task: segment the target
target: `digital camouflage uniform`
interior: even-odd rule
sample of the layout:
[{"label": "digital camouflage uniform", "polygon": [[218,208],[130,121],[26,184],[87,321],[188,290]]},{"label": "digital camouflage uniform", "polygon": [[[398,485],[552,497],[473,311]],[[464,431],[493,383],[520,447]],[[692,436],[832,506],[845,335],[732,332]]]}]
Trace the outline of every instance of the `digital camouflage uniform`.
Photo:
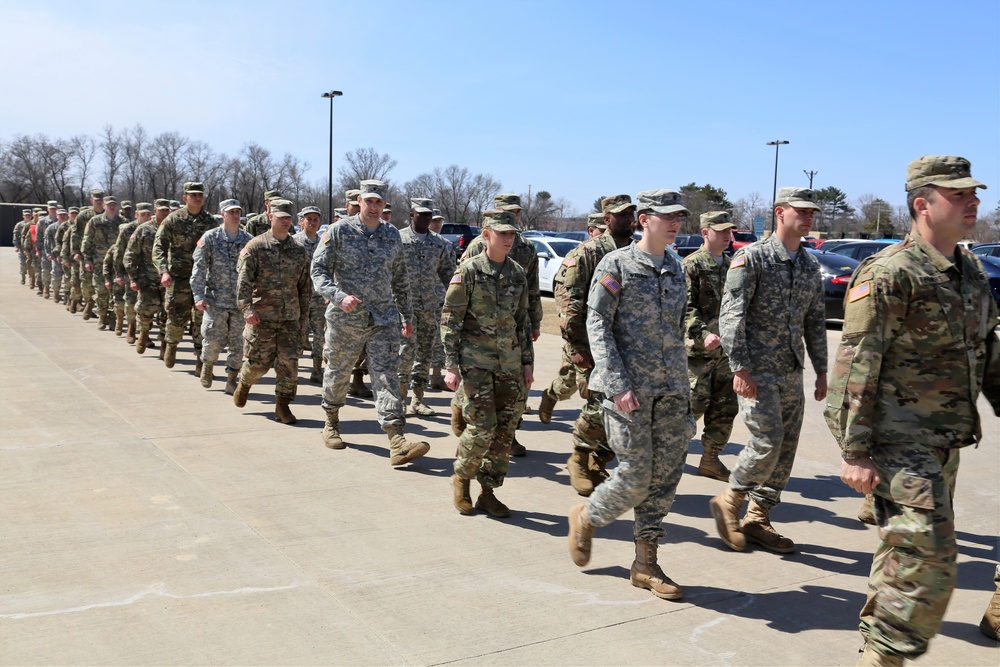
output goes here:
[{"label": "digital camouflage uniform", "polygon": [[63,277],[62,265],[59,259],[59,250],[56,243],[56,237],[62,224],[57,221],[51,224],[46,228],[45,233],[44,252],[46,257],[50,263],[51,269],[51,276],[49,282],[49,287],[52,297],[58,302],[60,298],[60,289]]},{"label": "digital camouflage uniform", "polygon": [[[130,326],[135,325],[136,321],[135,305],[137,300],[138,293],[130,289],[127,275],[124,264],[124,259],[128,243],[132,235],[141,223],[137,220],[133,220],[121,226],[113,248],[113,257],[111,281],[113,285],[113,292],[115,299],[115,311],[119,318],[124,318]],[[121,281],[121,287],[115,281]]]},{"label": "digital camouflage uniform", "polygon": [[238,372],[242,366],[244,342],[243,338],[244,316],[237,304],[238,265],[241,252],[253,237],[243,229],[237,228],[236,239],[230,242],[223,224],[204,233],[197,243],[193,256],[193,268],[190,280],[194,302],[206,301],[208,305],[204,311],[201,329],[203,343],[201,359],[205,365],[210,367],[216,363],[224,347],[228,350],[226,365],[227,372]]},{"label": "digital camouflage uniform", "polygon": [[759,507],[769,510],[779,503],[781,493],[789,479],[796,452],[804,414],[803,373],[805,354],[803,339],[816,374],[827,373],[827,361],[824,295],[819,265],[802,244],[793,263],[779,236],[775,234],[766,239],[740,249],[734,255],[727,275],[719,322],[722,344],[732,371],[748,370],[757,384],[757,398],[738,397],[739,403],[750,437],[730,475],[731,490],[748,494]]},{"label": "digital camouflage uniform", "polygon": [[269,230],[263,234],[250,240],[239,254],[237,292],[237,303],[244,316],[255,313],[260,317],[260,323],[255,325],[247,324],[244,330],[244,362],[239,375],[240,386],[253,386],[272,366],[276,372],[275,395],[278,399],[294,400],[297,391],[298,359],[307,322],[309,301],[311,297],[308,252],[290,236],[279,242]]},{"label": "digital camouflage uniform", "polygon": [[[597,265],[587,301],[587,331],[595,366],[589,378],[589,389],[600,397],[608,440],[619,461],[608,479],[592,491],[587,503],[587,518],[593,526],[604,526],[634,507],[634,538],[655,543],[665,534],[661,523],[671,506],[683,469],[688,443],[695,430],[689,407],[689,386],[686,374],[686,354],[683,335],[687,292],[684,270],[677,256],[665,252],[662,268],[657,269],[652,258],[634,244],[607,254]],[[617,410],[613,396],[632,390],[640,407],[629,414]]]},{"label": "digital camouflage uniform", "polygon": [[39,219],[36,229],[35,243],[34,245],[37,261],[36,265],[40,276],[40,282],[36,284],[40,293],[50,288],[50,284],[52,272],[52,262],[49,254],[46,250],[46,231],[48,227],[58,224],[57,219],[44,216]]},{"label": "digital camouflage uniform", "polygon": [[21,246],[24,252],[26,260],[26,267],[30,282],[30,287],[35,288],[37,271],[36,271],[34,247],[34,236],[36,224],[33,220],[24,225],[21,232]]},{"label": "digital camouflage uniform", "polygon": [[914,659],[925,652],[930,639],[937,633],[956,582],[957,551],[953,502],[960,448],[979,442],[982,434],[976,403],[980,390],[1000,415],[1000,350],[996,334],[997,309],[978,257],[959,247],[953,264],[913,229],[907,239],[868,258],[855,270],[845,301],[845,323],[832,374],[825,416],[845,458],[871,457],[880,477],[872,503],[880,537],[870,573],[867,602],[861,612],[860,630],[876,653]]},{"label": "digital camouflage uniform", "polygon": [[82,241],[81,248],[84,263],[92,265],[92,273],[86,274],[81,280],[90,280],[95,296],[96,308],[95,312],[104,319],[109,308],[111,293],[105,285],[103,270],[103,261],[107,252],[112,246],[117,238],[119,227],[124,221],[121,217],[116,215],[114,219],[108,218],[106,213],[97,214],[87,222]]},{"label": "digital camouflage uniform", "polygon": [[24,228],[27,226],[23,219],[15,224],[13,231],[13,242],[19,261],[19,272],[22,284],[25,282],[25,277],[27,274],[27,255],[21,244],[21,239]]},{"label": "digital camouflage uniform", "polygon": [[[313,288],[309,304],[308,331],[311,336],[311,355],[314,362],[322,359],[325,340],[326,324],[326,301],[322,295]],[[321,238],[318,234],[311,239],[302,230],[294,235],[295,240],[305,248],[309,256],[310,266]]]},{"label": "digital camouflage uniform", "polygon": [[139,338],[148,341],[153,319],[162,312],[164,301],[164,289],[160,282],[161,275],[153,261],[153,246],[157,230],[159,225],[155,218],[147,222],[140,224],[133,233],[128,242],[123,260],[126,272],[131,282],[135,282],[139,287],[135,308],[138,321]]},{"label": "digital camouflage uniform", "polygon": [[64,254],[65,242],[70,229],[71,221],[67,220],[57,225],[52,242],[52,251],[54,264],[53,269],[53,292],[57,298],[68,302],[70,296],[70,268],[65,265],[72,260]]}]

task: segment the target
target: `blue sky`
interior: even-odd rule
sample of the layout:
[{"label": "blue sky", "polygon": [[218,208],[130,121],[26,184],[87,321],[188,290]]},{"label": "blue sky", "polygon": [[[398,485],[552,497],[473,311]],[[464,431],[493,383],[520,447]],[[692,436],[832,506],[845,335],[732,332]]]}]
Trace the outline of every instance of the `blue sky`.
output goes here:
[{"label": "blue sky", "polygon": [[[335,103],[335,162],[349,149],[371,146],[399,160],[392,178],[401,184],[419,173],[454,163],[497,177],[508,191],[547,190],[584,212],[598,195],[707,182],[728,191],[731,201],[755,191],[770,199],[775,153],[765,142],[782,138],[778,185],[807,185],[805,170],[816,170],[815,187],[838,186],[852,199],[869,192],[901,205],[906,163],[925,153],[948,153],[970,158],[975,176],[991,187],[982,194],[985,210],[996,206],[1000,182],[1000,2],[993,0],[938,2],[566,2],[338,1],[234,2],[1,2],[0,57],[8,90],[32,91],[31,103],[7,93],[0,100],[0,138],[39,132],[64,137],[142,123],[151,134],[174,130],[231,155],[250,139],[280,155],[288,151],[311,164],[314,181],[326,177],[329,103],[319,95],[330,88],[345,92]],[[55,94],[52,105],[36,101],[47,90]]]}]

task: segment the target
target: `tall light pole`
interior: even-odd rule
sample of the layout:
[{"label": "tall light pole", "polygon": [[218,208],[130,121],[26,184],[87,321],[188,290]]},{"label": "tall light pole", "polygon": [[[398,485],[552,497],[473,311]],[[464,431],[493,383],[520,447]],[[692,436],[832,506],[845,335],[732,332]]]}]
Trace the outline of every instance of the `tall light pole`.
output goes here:
[{"label": "tall light pole", "polygon": [[327,220],[332,221],[334,211],[332,189],[333,183],[332,179],[333,171],[333,104],[334,98],[344,95],[341,91],[333,90],[321,94],[321,97],[330,99],[330,118],[329,141],[329,170],[328,193],[328,215]]},{"label": "tall light pole", "polygon": [[813,188],[813,179],[816,174],[818,174],[818,171],[812,170],[803,170],[809,179],[809,189],[812,190]]},{"label": "tall light pole", "polygon": [[774,179],[771,211],[772,215],[772,221],[771,232],[774,233],[776,228],[775,207],[777,175],[778,167],[778,153],[780,145],[789,144],[789,141],[781,140],[774,141],[768,142],[766,145],[775,146],[775,162]]}]

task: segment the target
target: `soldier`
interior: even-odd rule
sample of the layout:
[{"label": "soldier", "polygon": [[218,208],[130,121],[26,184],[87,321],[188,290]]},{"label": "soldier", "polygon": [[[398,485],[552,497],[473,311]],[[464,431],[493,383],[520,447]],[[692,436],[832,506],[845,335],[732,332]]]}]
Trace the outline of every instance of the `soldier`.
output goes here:
[{"label": "soldier", "polygon": [[[441,391],[448,389],[444,382],[441,372],[445,362],[443,346],[440,335],[434,335],[431,358],[431,373],[427,385],[428,389]],[[443,227],[444,217],[439,209],[434,209],[431,222],[428,229],[436,234],[440,234]],[[444,286],[439,287],[435,282],[435,290],[438,295],[438,302],[443,305],[446,290]],[[448,250],[452,266],[456,265],[456,257],[453,244],[449,243]]]},{"label": "soldier", "polygon": [[153,205],[148,202],[140,202],[137,207],[138,218],[121,226],[114,247],[113,273],[116,319],[116,335],[121,335],[124,323],[127,319],[127,344],[135,344],[137,327],[135,305],[137,300],[138,292],[131,289],[125,267],[124,260],[128,242],[138,226],[151,220],[153,215]]},{"label": "soldier", "polygon": [[31,223],[31,209],[22,209],[23,220],[15,224],[13,231],[13,242],[19,261],[19,272],[22,285],[26,284],[27,265],[29,260],[26,249],[22,245],[22,238],[23,232]]},{"label": "soldier", "polygon": [[264,211],[248,218],[243,228],[254,237],[264,233],[270,229],[271,222],[269,216],[271,200],[282,198],[282,193],[276,189],[265,191],[264,198]]},{"label": "soldier", "polygon": [[52,298],[57,304],[60,300],[60,287],[62,280],[62,265],[59,259],[59,250],[56,245],[56,236],[59,230],[68,219],[68,212],[63,208],[56,208],[56,223],[46,226],[43,248],[43,252],[50,265],[51,275],[44,298]]},{"label": "soldier", "polygon": [[387,203],[381,215],[381,219],[385,222],[390,223],[392,222],[392,217],[391,204]]},{"label": "soldier", "polygon": [[719,337],[719,315],[726,276],[730,263],[725,251],[731,242],[734,225],[726,211],[711,211],[701,215],[701,233],[704,239],[703,246],[683,260],[688,283],[688,296],[686,326],[687,358],[693,416],[696,421],[704,415],[704,429],[701,440],[703,451],[698,467],[698,474],[722,481],[728,481],[730,472],[720,460],[719,455],[728,442],[739,407],[733,387],[733,377]]},{"label": "soldier", "polygon": [[168,369],[174,366],[177,347],[189,322],[193,321],[195,330],[193,334],[196,363],[196,375],[200,376],[202,369],[201,352],[202,348],[201,329],[202,312],[195,309],[190,283],[190,277],[193,264],[193,253],[198,241],[206,231],[216,226],[216,221],[204,208],[204,188],[201,182],[185,182],[184,187],[184,207],[170,214],[157,229],[153,247],[153,261],[161,275],[161,283],[166,289],[166,304],[167,320],[164,363]]},{"label": "soldier", "polygon": [[69,217],[64,229],[57,233],[57,240],[60,244],[60,257],[63,267],[65,286],[64,299],[66,303],[66,308],[71,314],[75,314],[80,304],[80,291],[78,265],[73,256],[71,246],[71,237],[81,210],[77,207],[70,207],[68,211]]},{"label": "soldier", "polygon": [[211,387],[213,380],[213,368],[224,347],[228,349],[226,364],[227,377],[226,394],[234,395],[241,366],[244,345],[243,334],[244,316],[237,304],[237,266],[241,251],[253,237],[240,227],[241,205],[237,199],[226,199],[220,205],[224,224],[204,232],[193,254],[193,267],[191,277],[191,286],[196,308],[204,313],[201,329],[203,339],[201,385],[207,389]]},{"label": "soldier", "polygon": [[630,570],[630,583],[664,599],[681,599],[683,589],[665,575],[657,563],[658,540],[664,536],[662,521],[670,509],[683,469],[688,443],[695,430],[690,410],[683,337],[687,294],[684,270],[677,256],[664,249],[674,241],[688,210],[682,205],[680,192],[661,189],[637,193],[638,224],[644,233],[640,242],[607,254],[596,267],[588,299],[587,330],[594,367],[588,381],[589,389],[601,396],[608,441],[621,461],[606,481],[595,489],[587,502],[572,507],[569,514],[569,549],[574,563],[582,567],[589,562],[594,528],[611,524],[617,517],[634,508],[635,559]]},{"label": "soldier", "polygon": [[606,223],[604,223],[604,218],[603,213],[592,213],[588,215],[588,220],[587,231],[591,239],[599,237],[606,231],[607,227]]},{"label": "soldier", "polygon": [[361,207],[359,200],[359,195],[361,194],[361,190],[357,189],[349,189],[345,191],[345,209],[344,209],[346,217],[356,216],[360,213]]},{"label": "soldier", "polygon": [[387,185],[378,179],[361,182],[360,213],[328,228],[322,237],[312,263],[311,273],[314,286],[331,304],[327,309],[327,338],[328,364],[324,377],[322,406],[326,412],[326,424],[323,431],[324,444],[331,449],[343,449],[345,445],[339,433],[339,410],[345,403],[349,372],[361,349],[367,347],[369,354],[368,362],[376,397],[375,406],[378,420],[390,440],[390,464],[394,466],[405,464],[426,454],[431,446],[425,442],[411,442],[404,439],[405,411],[399,392],[398,373],[399,336],[408,337],[413,334],[413,318],[400,233],[391,225],[380,220],[387,193]]},{"label": "soldier", "polygon": [[[326,320],[325,312],[326,308],[326,302],[322,295],[313,289],[309,305],[308,326],[308,333],[311,333],[311,354],[313,369],[310,378],[310,382],[322,384],[323,376],[323,352],[325,340]],[[293,236],[307,251],[311,263],[320,239],[318,232],[321,222],[321,216],[320,209],[315,206],[307,206],[300,211],[298,215],[302,230]]]},{"label": "soldier", "polygon": [[865,260],[854,272],[845,300],[845,320],[825,415],[842,453],[841,479],[857,492],[874,494],[874,511],[880,538],[868,581],[868,598],[860,614],[865,646],[858,665],[900,665],[925,653],[931,638],[937,633],[956,582],[957,556],[953,501],[961,448],[978,442],[983,434],[976,405],[980,390],[1000,415],[1000,348],[994,332],[998,312],[979,258],[956,244],[975,230],[979,200],[975,190],[986,187],[971,177],[971,163],[962,157],[931,155],[912,161],[907,168],[907,203],[913,224],[907,239]]},{"label": "soldier", "polygon": [[[363,377],[368,371],[366,348],[363,347],[354,365],[351,385],[348,389],[348,395],[356,397],[369,399],[373,397],[373,392],[363,383]],[[342,219],[358,215],[360,211],[359,201],[360,189],[347,189],[345,193],[345,209],[336,209],[343,212]]]},{"label": "soldier", "polygon": [[269,211],[272,226],[268,231],[250,240],[239,254],[237,292],[237,303],[247,324],[244,330],[244,360],[234,395],[234,404],[241,408],[245,406],[250,388],[273,366],[275,373],[275,419],[285,424],[294,424],[297,420],[288,407],[297,394],[298,359],[306,329],[311,295],[308,252],[289,235],[292,223],[293,202],[280,198],[270,200]]},{"label": "soldier", "polygon": [[402,399],[405,405],[408,389],[412,388],[414,397],[407,413],[422,416],[434,415],[434,411],[423,402],[434,339],[439,337],[442,301],[437,297],[451,278],[455,267],[450,249],[451,243],[428,229],[433,213],[433,201],[426,198],[413,198],[411,202],[410,225],[400,233],[414,316],[414,335],[403,339],[400,349],[399,384]]},{"label": "soldier", "polygon": [[[750,437],[731,473],[727,488],[709,502],[720,535],[729,548],[742,552],[748,540],[776,553],[794,553],[795,542],[774,530],[768,515],[777,504],[789,478],[796,452],[804,411],[803,376],[804,359],[803,340],[817,376],[813,398],[820,402],[826,397],[827,361],[824,294],[819,264],[799,241],[810,232],[815,211],[819,209],[812,189],[787,187],[780,189],[775,203],[776,231],[771,237],[738,250],[732,259],[726,281],[719,323],[722,344],[734,374],[733,385]],[[745,518],[740,524],[739,517],[747,494],[751,498]]]},{"label": "soldier", "polygon": [[[165,199],[156,199],[154,203],[154,218],[139,225],[129,239],[123,259],[123,263],[129,279],[130,290],[137,294],[135,308],[138,321],[138,331],[136,343],[136,353],[143,354],[148,347],[154,347],[150,340],[150,334],[153,318],[161,313],[164,301],[164,290],[161,284],[161,275],[153,261],[153,246],[157,230],[169,213],[169,202]],[[161,360],[164,351],[161,346]],[[161,318],[161,335],[163,327]]]},{"label": "soldier", "polygon": [[457,393],[460,385],[466,399],[462,404],[465,428],[460,437],[453,479],[453,503],[461,514],[468,515],[474,512],[470,494],[470,481],[474,476],[483,488],[474,506],[497,518],[510,517],[510,509],[495,496],[494,489],[502,485],[508,469],[510,449],[527,394],[533,379],[533,349],[527,315],[528,301],[527,277],[521,266],[508,257],[517,235],[514,214],[509,211],[492,210],[484,213],[483,240],[486,250],[462,262],[450,280],[441,321],[441,335],[445,349],[447,371],[444,382]]},{"label": "soldier", "polygon": [[48,231],[52,234],[49,244],[49,250],[53,263],[53,276],[51,287],[55,303],[66,302],[68,311],[69,291],[64,288],[64,282],[68,282],[65,259],[62,254],[62,250],[65,239],[65,235],[69,228],[70,222],[70,214],[68,210],[60,207],[57,211],[58,224]]},{"label": "soldier", "polygon": [[50,299],[50,294],[52,271],[52,264],[51,255],[46,246],[46,231],[49,226],[58,224],[57,214],[58,202],[50,199],[47,203],[47,216],[40,217],[36,226],[35,247],[35,253],[38,259],[38,265],[40,269],[40,281],[37,285],[39,295]]},{"label": "soldier", "polygon": [[129,200],[123,200],[121,204],[120,210],[120,214],[127,224],[134,220],[133,213],[133,202]]},{"label": "soldier", "polygon": [[94,300],[95,290],[92,278],[85,270],[85,261],[82,251],[82,244],[87,224],[93,217],[104,213],[104,203],[105,191],[99,187],[91,190],[90,196],[91,206],[83,209],[77,217],[75,225],[70,230],[70,252],[74,261],[73,274],[75,299],[83,305],[82,319],[89,320],[93,313],[95,304]]},{"label": "soldier", "polygon": [[118,214],[118,203],[116,197],[108,196],[103,199],[104,212],[95,216],[88,221],[84,233],[81,248],[85,263],[84,268],[89,275],[84,274],[84,280],[90,278],[96,295],[96,308],[98,315],[99,330],[109,329],[108,314],[111,294],[104,277],[102,267],[106,254],[116,239],[122,220]]}]

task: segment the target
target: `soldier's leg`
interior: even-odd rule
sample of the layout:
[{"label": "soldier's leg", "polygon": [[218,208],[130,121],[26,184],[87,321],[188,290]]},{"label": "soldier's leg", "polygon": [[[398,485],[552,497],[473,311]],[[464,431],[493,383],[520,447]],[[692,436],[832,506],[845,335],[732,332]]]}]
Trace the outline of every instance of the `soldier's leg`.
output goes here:
[{"label": "soldier's leg", "polygon": [[[226,373],[238,372],[242,364],[244,347],[243,335],[245,320],[242,312],[237,309],[226,310],[221,317],[225,323],[226,337],[225,344],[228,350],[226,364]],[[203,355],[206,346],[203,342]]]},{"label": "soldier's leg", "polygon": [[364,347],[366,340],[371,333],[367,325],[367,320],[355,324],[353,320],[359,319],[345,313],[335,312],[331,311],[332,317],[327,317],[325,358],[326,364],[323,381],[323,395],[322,406],[325,410],[338,409],[345,404],[348,389],[359,353]]},{"label": "soldier's leg", "polygon": [[460,479],[470,480],[477,477],[484,458],[495,436],[497,421],[495,406],[495,377],[492,372],[475,368],[461,368],[462,383],[456,394],[462,392],[465,396],[461,402],[463,419],[465,428],[460,437],[453,470]]},{"label": "soldier's leg", "polygon": [[879,654],[913,659],[926,652],[929,641],[940,630],[942,619],[955,586],[957,571],[957,547],[954,525],[953,497],[959,461],[959,450],[909,445],[880,445],[871,450],[871,458],[879,473],[880,481],[874,492],[881,541],[875,554],[868,584],[868,599],[861,613],[860,629],[869,647]]},{"label": "soldier's leg", "polygon": [[[695,422],[688,410],[687,401],[681,396],[653,398],[651,425],[652,453],[650,483],[646,497],[634,507],[634,539],[655,542],[665,535],[662,525],[663,519],[671,508],[678,484],[682,476],[689,441],[695,434]],[[619,468],[623,462],[619,458]]]},{"label": "soldier's leg", "polygon": [[137,295],[136,310],[138,322],[138,333],[136,350],[140,354],[144,352],[150,340],[150,334],[154,317],[159,313],[161,307],[160,290],[155,288],[141,288]]},{"label": "soldier's leg", "polygon": [[201,331],[201,327],[204,313],[196,308],[193,307],[193,292],[192,294],[192,307],[191,312],[192,322],[194,329],[192,337],[195,357],[200,358],[203,345],[203,340]]},{"label": "soldier's leg", "polygon": [[18,256],[19,260],[19,270],[23,285],[27,272],[27,261],[25,253],[21,252]]},{"label": "soldier's leg", "polygon": [[92,282],[95,295],[96,311],[99,315],[107,313],[110,301],[111,294],[104,284],[103,277],[95,271],[92,275]]},{"label": "soldier's leg", "polygon": [[274,364],[277,351],[274,323],[261,322],[256,325],[246,325],[244,332],[244,355],[245,359],[239,374],[239,384],[247,388],[251,387],[264,376]]},{"label": "soldier's leg", "polygon": [[739,408],[737,397],[733,388],[733,375],[728,366],[728,360],[724,357],[713,360],[713,368],[710,379],[711,385],[710,397],[707,408],[704,412],[704,425],[702,439],[703,448],[707,451],[718,453],[722,451],[728,443],[732,432],[734,420],[738,414]]},{"label": "soldier's leg", "polygon": [[803,375],[799,370],[786,375],[777,383],[778,401],[780,412],[777,418],[781,420],[781,439],[777,459],[771,473],[750,492],[750,497],[758,504],[770,510],[780,502],[781,493],[789,480],[796,453],[804,415]]},{"label": "soldier's leg", "polygon": [[416,353],[417,343],[415,333],[408,338],[402,337],[399,348],[398,375],[398,381],[401,386],[405,388],[411,387],[412,368]]},{"label": "soldier's leg", "polygon": [[371,336],[367,342],[367,363],[373,391],[375,395],[375,406],[378,420],[384,431],[388,427],[403,427],[405,423],[404,407],[401,399],[399,381],[399,352],[401,334],[399,329],[395,324],[385,326],[373,326]]},{"label": "soldier's leg", "polygon": [[275,338],[275,357],[274,366],[276,379],[275,390],[275,396],[280,399],[293,400],[297,394],[298,374],[298,360],[301,348],[301,332],[298,321],[287,321],[274,324]]},{"label": "soldier's leg", "polygon": [[749,495],[760,504],[777,504],[777,498],[764,486],[774,472],[782,455],[782,448],[785,442],[784,423],[782,419],[780,390],[776,383],[757,383],[757,398],[751,399],[739,396],[739,405],[744,417],[744,422],[751,434],[731,472],[729,484],[732,490]]},{"label": "soldier's leg", "polygon": [[57,302],[61,301],[63,276],[62,263],[56,259],[51,262],[52,266],[51,289],[53,300]]},{"label": "soldier's leg", "polygon": [[325,317],[325,306],[321,298],[319,301],[313,300],[310,307],[309,324],[309,331],[311,335],[311,356],[313,360],[322,361],[325,341],[326,318]]},{"label": "soldier's leg", "polygon": [[527,391],[521,373],[493,373],[493,397],[496,419],[494,435],[484,456],[476,478],[484,489],[492,489],[502,485],[509,467],[510,452],[516,429],[520,419]]},{"label": "soldier's leg", "polygon": [[41,284],[43,289],[51,286],[51,274],[52,264],[51,260],[45,259],[40,259],[41,275]]},{"label": "soldier's leg", "polygon": [[84,299],[81,282],[81,266],[79,261],[73,260],[70,270],[71,274],[70,282],[71,290],[71,298],[78,301]]},{"label": "soldier's leg", "polygon": [[230,341],[230,324],[227,310],[216,308],[210,305],[204,312],[201,327],[203,342],[201,357],[203,364],[207,366],[212,366],[217,362],[222,350]]},{"label": "soldier's leg", "polygon": [[80,279],[82,298],[89,301],[94,299],[95,294],[94,287],[94,273],[86,271],[87,270],[81,264],[80,269]]},{"label": "soldier's leg", "polygon": [[428,380],[434,340],[435,336],[439,336],[439,319],[435,311],[418,310],[414,312],[415,320],[415,329],[411,338],[415,339],[415,355],[412,368],[410,387],[423,389]]},{"label": "soldier's leg", "polygon": [[166,327],[166,342],[175,345],[181,341],[186,327],[191,319],[191,312],[193,305],[193,296],[188,280],[175,279],[170,287],[166,289],[165,309],[167,318]]},{"label": "soldier's leg", "polygon": [[126,319],[129,324],[137,324],[136,313],[136,307],[138,292],[134,291],[130,287],[126,287],[125,298],[125,309]]},{"label": "soldier's leg", "polygon": [[578,383],[576,366],[572,363],[568,349],[565,344],[562,349],[562,355],[561,364],[557,376],[552,382],[548,390],[552,397],[557,401],[565,400],[571,397],[578,389]]}]

